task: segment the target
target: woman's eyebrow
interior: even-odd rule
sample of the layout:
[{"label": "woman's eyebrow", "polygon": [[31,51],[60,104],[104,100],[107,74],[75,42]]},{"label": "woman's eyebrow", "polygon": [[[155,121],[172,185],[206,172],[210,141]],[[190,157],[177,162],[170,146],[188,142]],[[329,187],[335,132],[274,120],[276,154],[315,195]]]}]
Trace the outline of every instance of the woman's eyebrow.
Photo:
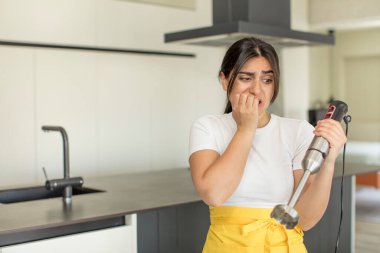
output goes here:
[{"label": "woman's eyebrow", "polygon": [[[244,74],[252,76],[256,74],[256,70],[255,72],[247,71],[239,71],[238,74]],[[264,74],[272,74],[274,73],[273,70],[262,70],[261,73]]]},{"label": "woman's eyebrow", "polygon": [[269,70],[265,71],[263,69],[262,73],[265,74],[274,74],[273,70]]},{"label": "woman's eyebrow", "polygon": [[238,74],[243,74],[252,76],[256,74],[256,72],[244,71],[239,71]]}]

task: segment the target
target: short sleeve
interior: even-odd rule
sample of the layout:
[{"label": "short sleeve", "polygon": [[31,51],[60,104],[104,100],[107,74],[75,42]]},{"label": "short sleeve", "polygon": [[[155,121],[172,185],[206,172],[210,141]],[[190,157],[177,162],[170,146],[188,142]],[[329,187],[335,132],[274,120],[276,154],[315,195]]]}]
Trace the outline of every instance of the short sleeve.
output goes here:
[{"label": "short sleeve", "polygon": [[215,150],[215,151],[219,152],[217,146],[215,135],[215,131],[212,130],[212,123],[210,119],[206,117],[202,117],[194,122],[192,126],[190,131],[189,146],[189,156],[190,158],[191,154],[197,151],[207,149]]},{"label": "short sleeve", "polygon": [[299,127],[296,139],[295,152],[295,154],[293,160],[293,170],[302,169],[302,161],[304,157],[306,152],[309,147],[314,136],[313,132],[314,128],[311,124],[306,121],[302,121],[302,122]]}]

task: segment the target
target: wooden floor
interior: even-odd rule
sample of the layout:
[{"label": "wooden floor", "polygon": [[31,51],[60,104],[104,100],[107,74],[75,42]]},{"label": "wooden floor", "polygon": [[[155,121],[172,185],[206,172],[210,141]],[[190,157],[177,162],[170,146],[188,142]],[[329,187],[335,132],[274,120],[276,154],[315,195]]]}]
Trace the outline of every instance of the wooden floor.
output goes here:
[{"label": "wooden floor", "polygon": [[367,222],[358,220],[356,222],[356,231],[355,252],[358,253],[379,253],[380,251],[380,223]]},{"label": "wooden floor", "polygon": [[380,190],[374,188],[368,187],[357,187],[356,194],[356,216],[355,253],[380,253]]}]

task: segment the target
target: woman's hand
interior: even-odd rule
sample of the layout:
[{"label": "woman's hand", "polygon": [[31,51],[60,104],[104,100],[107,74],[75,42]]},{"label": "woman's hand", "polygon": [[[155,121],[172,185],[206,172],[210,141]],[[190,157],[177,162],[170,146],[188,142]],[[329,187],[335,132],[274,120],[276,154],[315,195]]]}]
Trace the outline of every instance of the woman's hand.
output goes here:
[{"label": "woman's hand", "polygon": [[253,95],[249,93],[242,93],[238,94],[231,99],[232,111],[232,115],[237,125],[237,129],[241,131],[255,132],[259,121],[259,113],[258,111],[259,99]]},{"label": "woman's hand", "polygon": [[347,138],[341,125],[338,121],[330,119],[325,119],[318,122],[315,128],[314,133],[316,136],[321,136],[325,138],[329,143],[329,148],[330,146],[329,152],[326,158],[325,157],[325,162],[331,163],[335,163],[335,161],[345,143],[346,143],[347,139]]}]

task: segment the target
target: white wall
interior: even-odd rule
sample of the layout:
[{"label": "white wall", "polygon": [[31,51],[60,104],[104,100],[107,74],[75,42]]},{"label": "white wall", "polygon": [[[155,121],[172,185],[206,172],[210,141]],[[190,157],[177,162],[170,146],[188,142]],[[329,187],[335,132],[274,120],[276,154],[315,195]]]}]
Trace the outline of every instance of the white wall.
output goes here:
[{"label": "white wall", "polygon": [[[341,32],[337,34],[337,45],[334,49],[333,54],[333,81],[335,85],[332,88],[333,92],[343,96],[345,95],[344,62],[345,58],[353,57],[374,56],[380,56],[380,28],[374,28],[372,29],[363,29],[355,31]],[[374,73],[375,75],[378,73]]]},{"label": "white wall", "polygon": [[189,128],[193,120],[202,114],[222,112],[225,98],[217,79],[217,72],[225,49],[163,44],[163,33],[211,24],[211,1],[198,0],[196,11],[124,1],[102,0],[73,0],[69,1],[51,0],[0,0],[0,40],[6,40],[115,47],[122,47],[130,49],[173,51],[197,54],[195,58],[191,58],[50,49],[0,46],[0,138],[2,142],[0,149],[1,187],[18,184],[43,183],[44,179],[41,167],[45,166],[50,178],[62,177],[62,142],[59,133],[45,133],[40,130],[43,124],[61,125],[67,130],[70,144],[71,175],[89,176],[137,171],[187,167],[187,148]]},{"label": "white wall", "polygon": [[303,47],[282,49],[280,57],[282,58],[282,70],[281,68],[282,77],[281,90],[283,98],[283,104],[284,116],[287,117],[307,120],[308,114],[307,114],[309,102],[309,48]]},{"label": "white wall", "polygon": [[309,19],[311,28],[316,29],[321,29],[325,30],[328,29],[343,30],[347,29],[376,27],[380,26],[380,1],[376,0],[359,0],[361,1],[353,0],[308,0],[310,12]]},{"label": "white wall", "polygon": [[349,132],[349,139],[361,141],[380,141],[380,127],[378,103],[380,96],[379,90],[380,70],[379,66],[380,52],[380,28],[361,29],[338,31],[336,33],[336,44],[330,48],[312,48],[311,53],[310,74],[311,78],[310,93],[310,105],[314,105],[319,101],[326,102],[330,96],[344,101],[348,104],[349,112],[353,118]]},{"label": "white wall", "polygon": [[[347,0],[344,4],[339,0],[309,0],[309,14],[310,26],[313,30],[326,31],[332,28],[336,33],[336,42],[334,46],[328,47],[312,47],[310,51],[310,107],[320,102],[326,102],[332,96],[338,99],[346,100],[347,98],[345,90],[347,86],[346,74],[345,71],[347,59],[352,58],[378,56],[380,53],[379,41],[380,13],[380,1],[374,0],[369,0],[357,1]],[[357,101],[350,101],[350,107],[355,107],[364,98],[357,98]]]},{"label": "white wall", "polygon": [[317,108],[321,106],[326,106],[326,104],[332,95],[331,87],[332,83],[332,75],[331,64],[333,51],[336,46],[322,46],[320,47],[314,47],[310,48],[310,64],[309,62],[310,69],[309,73],[310,77],[309,96],[309,108]]},{"label": "white wall", "polygon": [[[379,65],[380,53],[380,28],[374,28],[370,29],[364,29],[356,31],[344,32],[337,33],[337,47],[334,48],[332,61],[333,83],[331,87],[332,92],[348,102],[349,110],[351,109],[353,119],[351,125],[350,132],[350,136],[352,140],[380,141],[380,115],[373,115],[380,113],[377,107],[380,96],[379,91],[380,69]],[[352,67],[359,63],[372,65],[365,69]],[[353,85],[358,86],[359,91],[355,97]]]},{"label": "white wall", "polygon": [[[307,119],[307,113],[309,102],[309,47],[284,48],[280,50],[279,54],[281,65],[281,84],[280,91],[283,98],[283,112],[284,116],[294,118],[303,119]],[[303,0],[291,0],[291,28],[295,30],[301,30],[308,31],[308,2]]]}]

